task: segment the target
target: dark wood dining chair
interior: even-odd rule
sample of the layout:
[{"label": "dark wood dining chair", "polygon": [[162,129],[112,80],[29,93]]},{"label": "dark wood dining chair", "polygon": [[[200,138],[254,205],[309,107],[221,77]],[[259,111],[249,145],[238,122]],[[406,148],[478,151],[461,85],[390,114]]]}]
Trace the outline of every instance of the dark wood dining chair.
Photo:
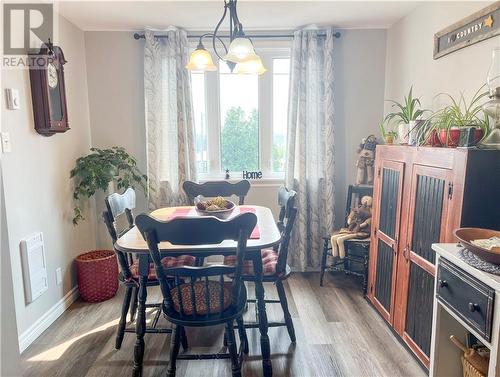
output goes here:
[{"label": "dark wood dining chair", "polygon": [[247,180],[242,180],[236,183],[230,183],[226,181],[211,181],[200,184],[190,181],[185,181],[183,184],[183,188],[191,203],[193,203],[196,196],[200,195],[207,198],[221,196],[223,197],[238,196],[239,200],[239,205],[243,205],[246,197],[250,189],[250,182]]},{"label": "dark wood dining chair", "polygon": [[[126,328],[126,322],[127,313],[130,312],[130,321],[133,322],[137,311],[139,268],[138,261],[134,260],[131,254],[126,255],[115,248],[114,249],[117,256],[120,271],[119,278],[120,282],[126,289],[116,336],[115,345],[115,349],[120,349],[124,336],[124,332],[135,332],[135,330]],[[105,199],[106,209],[103,213],[103,218],[111,238],[114,245],[118,238],[134,227],[134,218],[133,213],[136,203],[136,197],[135,192],[132,188],[128,188],[123,194],[115,193],[108,195]],[[182,265],[195,265],[195,257],[182,255],[184,256],[163,258],[162,262],[166,267],[170,267]],[[147,286],[158,286],[159,284],[153,265],[151,263],[148,279]],[[152,322],[148,332],[168,333],[171,329],[165,329],[155,328],[160,314],[159,312]],[[120,230],[117,223],[124,216],[124,225]],[[160,307],[158,303],[146,305],[149,307]]]},{"label": "dark wood dining chair", "polygon": [[[161,221],[145,214],[139,215],[136,220],[137,226],[147,243],[155,266],[163,297],[162,310],[167,320],[174,324],[170,348],[170,360],[167,374],[171,377],[175,376],[177,358],[188,359],[231,358],[232,376],[241,376],[241,368],[243,353],[248,351],[248,342],[243,324],[242,317],[246,304],[246,288],[241,278],[242,266],[245,255],[247,241],[257,222],[257,216],[252,213],[245,213],[225,221],[214,217],[196,218],[178,218],[168,221]],[[158,245],[161,242],[167,241],[175,245],[203,245],[218,244],[225,240],[237,240],[237,245],[234,266],[215,265],[203,267],[175,267],[167,268],[163,265]],[[227,340],[228,354],[197,355],[189,354],[179,355],[180,337],[186,327],[204,327],[213,326],[225,323],[225,336]],[[235,319],[238,325],[240,341],[240,349],[238,353],[234,332],[234,323]],[[167,280],[167,276],[173,276],[173,284]],[[225,276],[231,276],[230,281],[225,281]]]},{"label": "dark wood dining chair", "polygon": [[[366,295],[368,283],[368,269],[369,259],[370,237],[363,239],[350,239],[345,241],[345,257],[342,259],[332,257],[331,235],[323,237],[323,252],[321,261],[320,286],[323,286],[325,271],[343,271],[347,274],[362,277],[362,286],[363,294]],[[352,209],[359,205],[363,196],[373,196],[373,186],[369,185],[349,185],[348,190],[346,203],[344,228],[348,226],[347,222],[347,218]],[[333,258],[332,262],[327,264],[328,258]],[[358,269],[354,268],[358,265]]]},{"label": "dark wood dining chair", "polygon": [[[275,327],[286,326],[292,343],[296,341],[294,326],[288,307],[287,299],[283,283],[291,274],[291,270],[287,262],[288,251],[291,233],[295,221],[297,210],[294,205],[295,203],[296,191],[289,190],[284,187],[280,187],[278,194],[278,203],[280,207],[280,212],[277,225],[281,233],[282,238],[280,243],[275,249],[261,249],[263,277],[263,282],[270,282],[275,284],[278,294],[279,300],[265,300],[266,303],[280,303],[284,314],[284,322],[269,322],[268,327]],[[247,281],[255,281],[258,277],[254,274],[253,261],[249,260],[244,260],[242,280]],[[233,265],[235,262],[235,256],[228,256],[224,258],[224,265]],[[245,323],[245,328],[257,328],[259,323]],[[253,299],[248,299],[248,302],[257,302]]]}]

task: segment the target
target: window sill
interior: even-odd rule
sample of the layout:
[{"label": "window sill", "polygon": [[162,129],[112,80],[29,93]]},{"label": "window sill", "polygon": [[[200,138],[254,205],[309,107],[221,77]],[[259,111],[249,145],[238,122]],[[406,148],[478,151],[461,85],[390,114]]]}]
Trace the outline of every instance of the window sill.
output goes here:
[{"label": "window sill", "polygon": [[[284,185],[284,177],[267,177],[269,178],[255,179],[248,179],[252,187],[278,187]],[[201,183],[212,181],[224,180],[230,183],[236,183],[242,180],[242,178],[231,178],[226,180],[223,176],[206,176],[204,175],[199,177],[198,181]]]}]

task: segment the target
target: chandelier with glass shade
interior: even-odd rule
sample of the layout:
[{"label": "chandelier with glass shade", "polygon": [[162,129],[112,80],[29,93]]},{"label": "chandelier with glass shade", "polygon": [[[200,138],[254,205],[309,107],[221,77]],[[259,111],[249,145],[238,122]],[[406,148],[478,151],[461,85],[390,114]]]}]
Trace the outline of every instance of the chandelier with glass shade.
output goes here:
[{"label": "chandelier with glass shade", "polygon": [[483,105],[483,111],[494,120],[494,127],[490,132],[481,142],[479,146],[480,148],[491,149],[500,149],[500,47],[498,47],[494,49],[493,48],[491,62],[488,72],[487,79],[487,83],[489,90],[489,94],[490,100]]},{"label": "chandelier with glass shade", "polygon": [[[200,72],[211,71],[216,71],[217,67],[212,60],[212,56],[203,44],[203,38],[211,38],[212,47],[216,56],[227,64],[231,71],[240,74],[263,74],[266,70],[262,63],[260,56],[256,54],[252,41],[247,37],[243,31],[243,27],[238,18],[236,7],[237,7],[237,0],[224,0],[224,13],[212,33],[207,33],[200,36],[198,45],[191,55],[189,62],[186,66],[187,70]],[[218,34],[220,28],[229,11],[229,37],[230,43],[228,48]],[[225,52],[224,56],[219,55],[216,46],[218,40],[223,47]]]}]

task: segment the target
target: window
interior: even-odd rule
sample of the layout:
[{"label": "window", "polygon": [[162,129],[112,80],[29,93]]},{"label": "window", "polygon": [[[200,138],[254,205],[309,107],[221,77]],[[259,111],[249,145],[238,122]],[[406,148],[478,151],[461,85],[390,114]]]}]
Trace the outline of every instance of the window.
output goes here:
[{"label": "window", "polygon": [[241,177],[241,171],[263,171],[263,178],[282,178],[284,174],[286,140],[289,73],[290,69],[289,48],[263,50],[256,48],[268,71],[262,75],[239,75],[231,73],[226,63],[221,60],[218,72],[191,73],[192,80],[196,154],[199,179],[219,179],[223,177],[228,168],[232,178]]}]

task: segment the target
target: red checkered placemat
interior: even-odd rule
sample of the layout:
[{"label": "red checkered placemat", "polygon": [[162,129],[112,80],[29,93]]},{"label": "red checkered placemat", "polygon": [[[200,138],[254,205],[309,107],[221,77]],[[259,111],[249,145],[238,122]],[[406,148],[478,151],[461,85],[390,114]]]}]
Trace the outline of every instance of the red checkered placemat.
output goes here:
[{"label": "red checkered placemat", "polygon": [[[233,214],[237,211],[236,210],[239,210],[239,213],[244,213],[249,212],[254,213],[256,212],[255,208],[251,207],[240,207],[242,206],[238,207],[237,208]],[[260,230],[258,224],[257,224],[253,230],[251,236],[250,234],[250,239],[260,239]]]}]

